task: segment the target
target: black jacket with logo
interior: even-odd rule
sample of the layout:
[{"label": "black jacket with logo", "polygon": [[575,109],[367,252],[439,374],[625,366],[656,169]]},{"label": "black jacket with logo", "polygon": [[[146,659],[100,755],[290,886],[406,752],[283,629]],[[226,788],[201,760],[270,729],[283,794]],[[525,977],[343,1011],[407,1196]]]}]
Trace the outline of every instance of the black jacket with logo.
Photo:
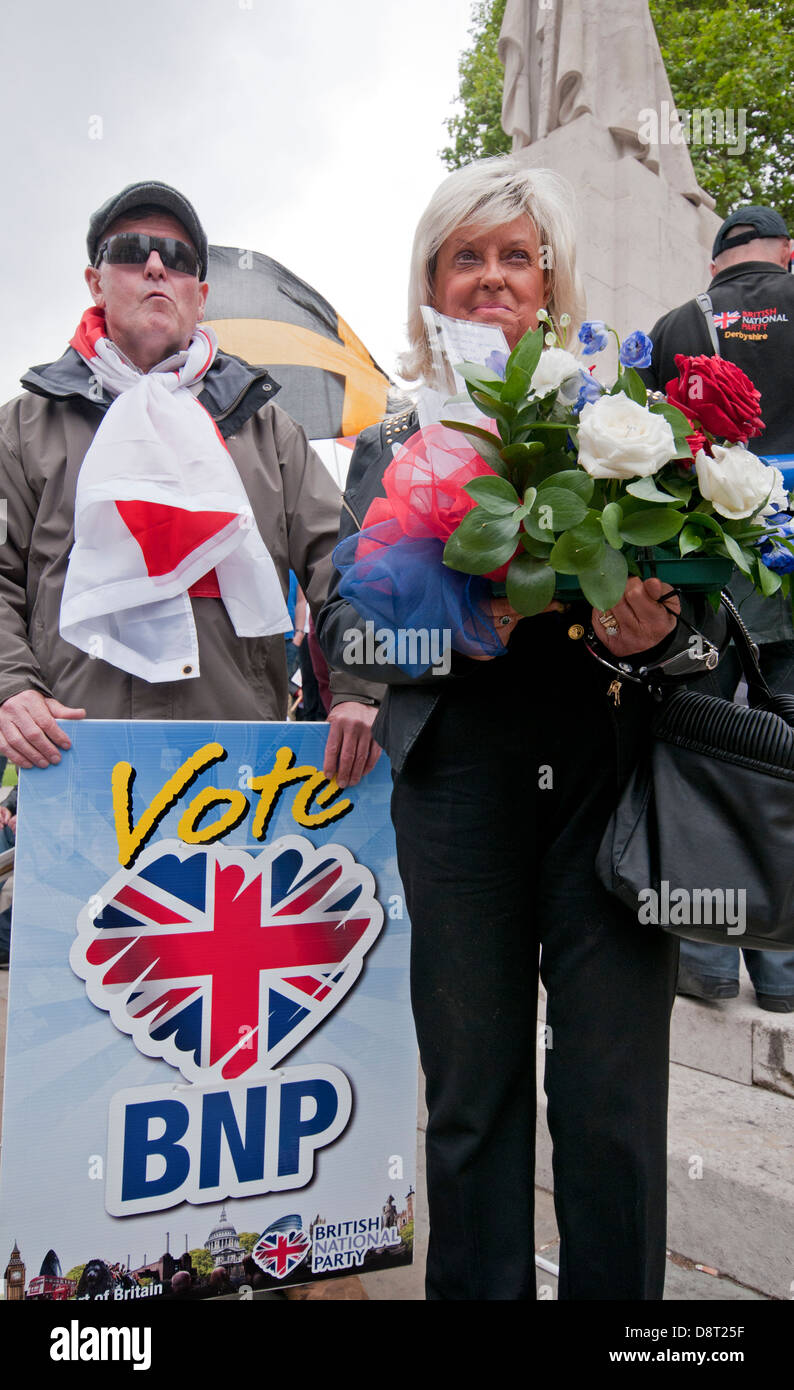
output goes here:
[{"label": "black jacket with logo", "polygon": [[[747,444],[756,455],[794,454],[794,277],[781,267],[759,261],[748,261],[718,272],[709,287],[721,357],[739,366],[761,391],[761,412],[766,429]],[[652,364],[640,374],[651,389],[664,390],[670,380],[679,378],[674,355],[713,354],[704,314],[694,299],[663,316],[650,331],[653,347]]]},{"label": "black jacket with logo", "polygon": [[[709,287],[721,357],[743,369],[761,392],[760,408],[766,429],[747,443],[748,449],[761,456],[794,454],[794,277],[783,268],[764,261],[747,261],[718,272]],[[713,349],[704,315],[695,298],[661,317],[649,333],[653,343],[652,365],[640,373],[649,388],[663,391],[671,380],[679,379],[674,355],[712,355]],[[767,600],[755,595],[748,582],[736,574],[730,587],[755,640],[764,643],[794,639],[790,602],[778,594]]]}]

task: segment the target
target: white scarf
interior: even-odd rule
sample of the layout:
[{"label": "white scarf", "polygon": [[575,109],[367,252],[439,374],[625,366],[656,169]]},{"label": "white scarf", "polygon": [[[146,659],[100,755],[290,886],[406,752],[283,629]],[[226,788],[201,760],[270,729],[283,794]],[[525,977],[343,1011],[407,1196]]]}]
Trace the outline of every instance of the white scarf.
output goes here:
[{"label": "white scarf", "polygon": [[218,351],[213,329],[198,327],[186,352],[141,376],[104,334],[104,324],[95,311],[88,311],[73,342],[106,390],[115,396],[85,457],[78,478],[75,503],[75,536],[62,596],[60,623],[61,637],[81,649],[149,682],[189,679],[200,675],[197,634],[188,589],[214,567],[222,599],[237,634],[244,638],[290,631],[290,620],[275,567],[261,537],[237,468],[213,421],[188,388],[203,377]]}]

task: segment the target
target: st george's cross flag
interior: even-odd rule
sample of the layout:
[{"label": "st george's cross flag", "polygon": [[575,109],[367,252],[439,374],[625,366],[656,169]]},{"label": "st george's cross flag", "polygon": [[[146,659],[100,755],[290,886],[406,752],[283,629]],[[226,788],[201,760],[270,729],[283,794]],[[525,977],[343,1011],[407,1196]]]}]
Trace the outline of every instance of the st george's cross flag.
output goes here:
[{"label": "st george's cross flag", "polygon": [[383,417],[390,381],[360,340],[326,299],[283,265],[262,253],[212,245],[209,250],[209,292],[204,320],[215,329],[221,348],[256,365],[266,366],[280,386],[278,404],[302,427],[311,441],[353,436]]}]

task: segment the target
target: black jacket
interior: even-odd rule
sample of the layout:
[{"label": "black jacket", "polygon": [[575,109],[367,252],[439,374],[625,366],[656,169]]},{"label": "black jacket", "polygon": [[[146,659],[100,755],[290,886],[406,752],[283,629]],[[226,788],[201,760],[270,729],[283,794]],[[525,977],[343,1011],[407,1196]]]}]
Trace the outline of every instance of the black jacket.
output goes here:
[{"label": "black jacket", "polygon": [[[761,391],[761,412],[765,425],[764,431],[747,445],[756,455],[794,454],[794,277],[783,268],[767,262],[748,261],[718,272],[709,286],[721,356],[740,367]],[[641,373],[648,387],[663,391],[670,380],[679,378],[674,355],[711,355],[713,350],[705,318],[694,298],[663,316],[649,332],[653,343],[652,365]]]},{"label": "black jacket", "polygon": [[[709,287],[721,356],[741,368],[761,391],[761,412],[765,425],[764,432],[747,442],[749,450],[761,456],[794,454],[794,276],[781,267],[762,261],[747,261],[717,273]],[[640,372],[648,388],[664,391],[669,381],[679,379],[674,355],[712,355],[713,350],[704,314],[694,298],[663,316],[649,332],[654,345],[651,366]],[[736,571],[730,587],[754,639],[761,644],[793,640],[794,634],[790,602],[778,593],[767,599],[755,594],[749,582]]]}]

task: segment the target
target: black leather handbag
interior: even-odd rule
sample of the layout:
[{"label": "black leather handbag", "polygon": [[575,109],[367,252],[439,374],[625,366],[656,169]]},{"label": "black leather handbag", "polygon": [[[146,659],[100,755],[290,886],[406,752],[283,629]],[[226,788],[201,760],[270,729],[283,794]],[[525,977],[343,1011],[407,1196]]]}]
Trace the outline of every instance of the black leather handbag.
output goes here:
[{"label": "black leather handbag", "polygon": [[606,830],[595,862],[602,884],[638,914],[638,922],[696,941],[761,949],[794,950],[794,695],[772,695],[762,674],[748,633],[731,601],[724,594],[722,603],[748,685],[748,707],[692,689],[677,690],[663,701],[653,721],[653,742],[648,757],[634,770]]}]

